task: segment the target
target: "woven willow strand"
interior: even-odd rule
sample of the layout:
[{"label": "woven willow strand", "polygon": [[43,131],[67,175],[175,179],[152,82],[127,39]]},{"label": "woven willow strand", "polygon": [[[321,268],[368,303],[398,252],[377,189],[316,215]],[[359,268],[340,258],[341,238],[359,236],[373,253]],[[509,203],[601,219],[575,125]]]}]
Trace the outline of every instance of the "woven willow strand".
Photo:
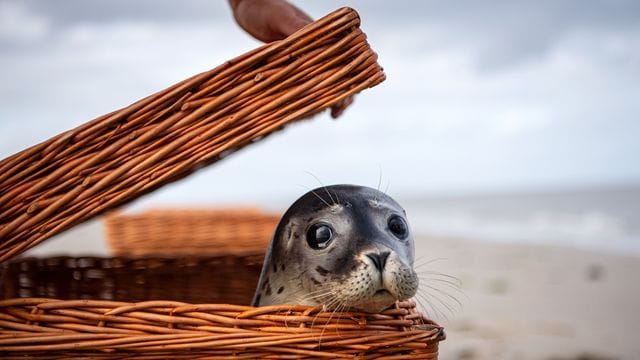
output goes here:
[{"label": "woven willow strand", "polygon": [[90,300],[31,299],[0,300],[0,353],[5,355],[54,352],[59,355],[65,351],[74,352],[78,355],[102,354],[105,350],[123,352],[129,356],[172,356],[188,349],[191,356],[243,356],[263,358],[274,354],[334,358],[351,358],[359,356],[399,359],[406,358],[437,358],[437,341],[443,338],[441,328],[425,319],[415,311],[415,304],[411,302],[398,303],[396,307],[379,314],[322,312],[321,307],[279,305],[256,308],[247,306],[216,304],[190,304],[172,301],[149,301],[138,303]]},{"label": "woven willow strand", "polygon": [[194,255],[207,256],[254,254],[263,256],[281,215],[280,213],[267,213],[254,208],[230,208],[174,209],[155,209],[136,214],[125,214],[111,213],[105,217],[104,222],[108,243],[114,256],[142,257],[157,256],[173,257]]},{"label": "woven willow strand", "polygon": [[72,226],[125,203],[214,162],[245,146],[266,136],[292,122],[311,116],[349,96],[383,81],[385,76],[359,27],[359,17],[353,9],[342,8],[302,29],[286,39],[253,50],[216,68],[183,81],[120,110],[113,112],[0,161],[0,261],[4,261]]}]

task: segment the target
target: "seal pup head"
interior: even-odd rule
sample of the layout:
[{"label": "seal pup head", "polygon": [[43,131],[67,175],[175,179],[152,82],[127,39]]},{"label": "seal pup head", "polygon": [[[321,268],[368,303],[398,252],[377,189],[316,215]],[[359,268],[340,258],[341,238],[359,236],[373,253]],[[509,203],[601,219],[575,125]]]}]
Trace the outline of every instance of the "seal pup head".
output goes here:
[{"label": "seal pup head", "polygon": [[253,302],[254,306],[289,303],[312,305],[324,304],[328,309],[352,309],[374,312],[380,311],[392,305],[395,301],[408,299],[415,295],[418,287],[418,277],[413,269],[414,247],[412,235],[407,222],[405,212],[395,200],[380,191],[371,188],[351,185],[333,185],[312,190],[301,197],[285,212],[277,227],[267,252]]}]

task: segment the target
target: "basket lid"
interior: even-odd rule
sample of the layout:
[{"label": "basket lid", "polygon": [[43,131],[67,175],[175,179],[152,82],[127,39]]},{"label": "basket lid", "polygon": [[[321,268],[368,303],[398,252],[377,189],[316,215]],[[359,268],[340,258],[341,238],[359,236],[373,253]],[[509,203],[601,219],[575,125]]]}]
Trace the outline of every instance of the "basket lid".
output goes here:
[{"label": "basket lid", "polygon": [[126,203],[215,162],[293,122],[306,118],[366,88],[374,86],[384,80],[384,74],[359,27],[360,18],[354,9],[341,8],[301,29],[284,40],[267,44],[227,62],[216,68],[189,78],[121,109],[100,117],[0,161],[0,263],[73,226]]}]

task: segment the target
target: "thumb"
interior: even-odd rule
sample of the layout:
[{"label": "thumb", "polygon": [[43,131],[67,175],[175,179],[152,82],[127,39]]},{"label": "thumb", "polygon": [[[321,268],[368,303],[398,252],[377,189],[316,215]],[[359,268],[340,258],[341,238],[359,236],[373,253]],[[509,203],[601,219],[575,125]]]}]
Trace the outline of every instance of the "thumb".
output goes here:
[{"label": "thumb", "polygon": [[313,21],[309,16],[297,8],[292,5],[286,9],[286,14],[280,17],[280,21],[275,24],[276,26],[276,31],[280,33],[283,37],[287,37],[301,28],[307,25]]}]

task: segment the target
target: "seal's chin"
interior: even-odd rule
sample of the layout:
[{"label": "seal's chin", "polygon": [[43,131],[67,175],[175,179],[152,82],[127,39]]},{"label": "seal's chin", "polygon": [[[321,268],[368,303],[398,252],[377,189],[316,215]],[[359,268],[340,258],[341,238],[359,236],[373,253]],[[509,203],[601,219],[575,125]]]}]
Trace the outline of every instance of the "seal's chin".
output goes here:
[{"label": "seal's chin", "polygon": [[361,310],[367,312],[376,313],[384,310],[388,308],[394,304],[397,299],[386,289],[382,288],[382,289],[377,290],[374,294],[364,301],[358,304],[354,304],[354,309]]}]

